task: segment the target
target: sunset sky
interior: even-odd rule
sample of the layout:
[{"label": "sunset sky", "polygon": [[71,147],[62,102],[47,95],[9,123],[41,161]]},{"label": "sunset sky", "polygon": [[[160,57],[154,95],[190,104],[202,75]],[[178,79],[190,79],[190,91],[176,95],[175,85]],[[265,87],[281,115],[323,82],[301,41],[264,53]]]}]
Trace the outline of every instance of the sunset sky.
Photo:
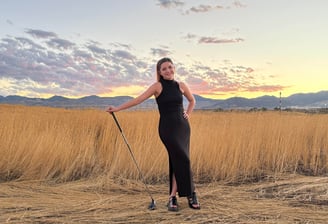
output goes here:
[{"label": "sunset sky", "polygon": [[141,93],[151,84],[156,81],[155,64],[162,57],[171,57],[176,64],[176,79],[188,84],[193,93],[206,97],[224,99],[235,96],[251,98],[264,95],[287,96],[296,93],[316,92],[328,89],[328,0],[322,0],[230,0],[114,0],[58,0],[54,1],[38,0],[2,0],[0,10],[0,96],[16,95],[47,98],[56,95],[74,98],[91,95],[106,96],[128,95],[135,96]]}]

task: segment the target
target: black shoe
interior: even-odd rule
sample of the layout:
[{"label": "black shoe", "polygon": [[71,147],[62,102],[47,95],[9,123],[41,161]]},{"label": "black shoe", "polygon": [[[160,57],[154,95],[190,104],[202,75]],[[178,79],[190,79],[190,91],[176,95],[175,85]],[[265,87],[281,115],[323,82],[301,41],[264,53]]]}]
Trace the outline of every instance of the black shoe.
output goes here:
[{"label": "black shoe", "polygon": [[198,201],[197,196],[195,192],[193,192],[191,196],[188,197],[188,204],[190,208],[195,209],[200,209],[200,203]]},{"label": "black shoe", "polygon": [[167,205],[168,209],[168,211],[178,211],[178,204],[176,196],[171,196],[169,199],[169,201]]}]

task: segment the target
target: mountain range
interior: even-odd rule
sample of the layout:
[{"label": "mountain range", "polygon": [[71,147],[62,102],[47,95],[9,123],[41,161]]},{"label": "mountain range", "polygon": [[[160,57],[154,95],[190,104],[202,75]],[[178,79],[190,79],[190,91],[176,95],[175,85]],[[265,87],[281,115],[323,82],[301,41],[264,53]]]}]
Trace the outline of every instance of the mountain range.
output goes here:
[{"label": "mountain range", "polygon": [[[327,108],[328,104],[328,91],[321,91],[316,93],[300,93],[285,97],[281,97],[269,96],[267,95],[255,98],[234,97],[226,99],[216,99],[206,98],[198,95],[194,95],[197,103],[195,109],[240,109],[263,108],[271,109],[278,108],[298,108],[302,109],[317,108]],[[54,96],[50,98],[31,98],[14,95],[9,95],[8,97],[0,96],[0,104],[15,104],[33,106],[43,106],[69,108],[95,108],[104,109],[108,107],[108,105],[118,105],[133,98],[129,96],[105,97],[101,97],[93,95],[76,99],[59,96]],[[136,109],[152,109],[157,108],[156,101],[152,98],[133,108]]]}]

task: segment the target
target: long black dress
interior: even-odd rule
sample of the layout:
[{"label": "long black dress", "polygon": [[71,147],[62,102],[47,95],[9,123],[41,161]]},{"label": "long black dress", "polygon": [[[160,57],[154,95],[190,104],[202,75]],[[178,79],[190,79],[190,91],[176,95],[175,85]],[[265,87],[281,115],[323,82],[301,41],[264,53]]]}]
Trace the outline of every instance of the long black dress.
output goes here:
[{"label": "long black dress", "polygon": [[160,115],[159,128],[159,132],[160,138],[167,150],[169,158],[169,160],[170,193],[172,189],[172,178],[174,173],[177,183],[179,197],[190,196],[194,190],[189,154],[190,136],[190,128],[188,120],[183,117],[183,96],[179,87],[179,83],[173,80],[167,80],[161,79],[160,81],[162,85],[162,92],[156,99]]}]

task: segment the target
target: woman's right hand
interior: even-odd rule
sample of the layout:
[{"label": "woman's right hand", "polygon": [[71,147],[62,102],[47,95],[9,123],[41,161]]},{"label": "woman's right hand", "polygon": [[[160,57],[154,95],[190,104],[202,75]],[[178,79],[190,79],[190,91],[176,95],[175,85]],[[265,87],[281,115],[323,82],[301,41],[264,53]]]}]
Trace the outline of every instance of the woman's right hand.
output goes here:
[{"label": "woman's right hand", "polygon": [[112,106],[109,106],[107,110],[106,111],[106,112],[111,113],[119,111],[117,107],[110,105]]}]

